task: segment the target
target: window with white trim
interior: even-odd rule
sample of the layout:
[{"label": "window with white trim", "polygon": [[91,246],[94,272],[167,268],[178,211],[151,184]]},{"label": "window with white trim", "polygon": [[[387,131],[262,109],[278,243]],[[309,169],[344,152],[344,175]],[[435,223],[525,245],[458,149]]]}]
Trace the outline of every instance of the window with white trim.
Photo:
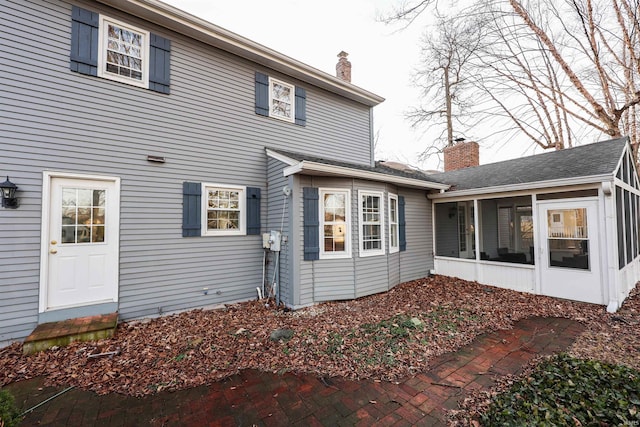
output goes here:
[{"label": "window with white trim", "polygon": [[294,122],[295,118],[295,86],[273,78],[269,77],[269,116],[290,122]]},{"label": "window with white trim", "polygon": [[351,256],[350,239],[350,190],[340,189],[319,189],[320,229],[320,258],[346,258]]},{"label": "window with white trim", "polygon": [[149,32],[112,19],[104,16],[100,14],[98,65],[98,76],[109,79],[146,88],[149,86]]},{"label": "window with white trim", "polygon": [[245,203],[246,199],[245,192],[245,187],[229,186],[222,186],[211,184],[203,184],[203,192],[202,196],[203,204],[202,227],[202,235],[246,235],[245,214]]},{"label": "window with white trim", "polygon": [[388,196],[389,222],[389,252],[394,253],[399,251],[399,224],[398,201],[398,196],[390,193]]},{"label": "window with white trim", "polygon": [[360,257],[379,255],[385,254],[384,241],[384,220],[383,193],[379,192],[359,191],[359,208],[360,230],[359,236],[360,252]]}]

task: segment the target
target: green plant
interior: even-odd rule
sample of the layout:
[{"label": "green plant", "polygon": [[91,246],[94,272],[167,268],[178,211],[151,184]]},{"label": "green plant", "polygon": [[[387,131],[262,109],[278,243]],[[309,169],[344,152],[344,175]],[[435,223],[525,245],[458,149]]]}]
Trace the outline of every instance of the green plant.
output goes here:
[{"label": "green plant", "polygon": [[20,411],[15,407],[15,403],[14,398],[7,390],[0,390],[0,426],[5,427],[13,427],[19,425],[21,420]]},{"label": "green plant", "polygon": [[589,425],[607,426],[612,425],[640,425],[640,372],[624,366],[609,364],[592,360],[586,360],[573,358],[566,354],[559,354],[540,364],[531,375],[515,384],[508,390],[497,396],[481,418],[483,425],[517,426],[524,425],[564,426]]}]

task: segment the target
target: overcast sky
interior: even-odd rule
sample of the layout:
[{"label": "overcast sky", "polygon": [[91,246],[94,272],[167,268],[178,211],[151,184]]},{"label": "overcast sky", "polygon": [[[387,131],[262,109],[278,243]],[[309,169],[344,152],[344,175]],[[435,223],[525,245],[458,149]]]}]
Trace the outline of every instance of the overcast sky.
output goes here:
[{"label": "overcast sky", "polygon": [[[397,26],[391,27],[376,21],[378,15],[389,11],[395,0],[327,0],[319,1],[297,0],[245,0],[223,1],[201,0],[163,0],[168,3],[206,20],[335,76],[336,55],[342,50],[348,52],[352,67],[352,83],[386,98],[385,102],[374,108],[374,128],[379,134],[376,155],[377,160],[397,160],[427,169],[441,168],[436,157],[420,164],[417,158],[433,137],[411,129],[403,114],[412,106],[418,106],[419,90],[411,85],[412,72],[419,66],[420,39],[429,18],[425,16],[421,21],[402,31]],[[482,164],[522,155],[526,146],[515,153],[488,147],[481,146],[480,160]],[[464,135],[469,139],[473,139],[473,135]]]}]

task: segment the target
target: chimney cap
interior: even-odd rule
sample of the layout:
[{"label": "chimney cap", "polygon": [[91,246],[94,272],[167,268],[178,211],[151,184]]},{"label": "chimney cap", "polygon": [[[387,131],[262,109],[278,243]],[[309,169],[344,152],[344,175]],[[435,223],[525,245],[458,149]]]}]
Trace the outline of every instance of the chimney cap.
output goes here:
[{"label": "chimney cap", "polygon": [[455,138],[454,140],[456,143],[463,142],[466,140],[464,137],[457,137],[459,138]]},{"label": "chimney cap", "polygon": [[343,50],[339,52],[337,56],[339,58],[346,58],[349,54]]}]

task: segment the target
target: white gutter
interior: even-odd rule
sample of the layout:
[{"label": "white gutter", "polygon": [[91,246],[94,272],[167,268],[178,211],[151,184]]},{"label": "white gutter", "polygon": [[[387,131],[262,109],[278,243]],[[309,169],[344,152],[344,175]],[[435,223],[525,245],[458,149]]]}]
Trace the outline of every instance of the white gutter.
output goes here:
[{"label": "white gutter", "polygon": [[374,106],[384,101],[384,98],[287,56],[186,12],[157,0],[96,0],[100,2],[182,34],[267,67],[281,72],[295,78],[369,106]]},{"label": "white gutter", "polygon": [[565,186],[590,184],[612,180],[612,174],[603,174],[581,177],[542,181],[525,183],[521,183],[502,186],[487,187],[462,190],[455,190],[444,193],[432,194],[427,195],[431,199],[443,199],[500,193],[511,192],[530,192],[531,190]]},{"label": "white gutter", "polygon": [[301,161],[294,165],[285,168],[283,172],[284,176],[288,176],[301,173],[306,174],[326,176],[334,176],[356,178],[391,183],[406,187],[428,189],[445,190],[449,188],[449,185],[417,179],[382,173],[341,166],[331,165],[309,161]]}]

